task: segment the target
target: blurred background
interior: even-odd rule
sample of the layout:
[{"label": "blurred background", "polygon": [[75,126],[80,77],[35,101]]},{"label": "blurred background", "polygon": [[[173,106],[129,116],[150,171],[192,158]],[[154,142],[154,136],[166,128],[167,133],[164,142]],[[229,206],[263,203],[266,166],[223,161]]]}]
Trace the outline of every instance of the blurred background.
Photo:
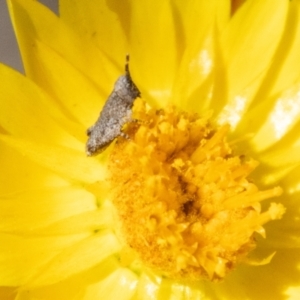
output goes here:
[{"label": "blurred background", "polygon": [[[23,72],[23,68],[18,48],[16,40],[8,12],[6,0],[0,0],[0,62],[10,66],[13,68]],[[56,13],[58,13],[58,0],[38,0],[47,6]]]}]

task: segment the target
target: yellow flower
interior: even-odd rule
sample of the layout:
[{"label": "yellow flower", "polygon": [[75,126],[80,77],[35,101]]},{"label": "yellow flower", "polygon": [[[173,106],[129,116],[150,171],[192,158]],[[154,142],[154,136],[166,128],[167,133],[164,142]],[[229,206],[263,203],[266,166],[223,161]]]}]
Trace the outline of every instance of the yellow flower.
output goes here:
[{"label": "yellow flower", "polygon": [[[299,59],[300,35],[300,1],[260,0],[236,1],[223,0],[201,1],[177,1],[60,0],[59,18],[35,0],[9,0],[8,4],[22,55],[26,77],[0,64],[1,85],[0,135],[1,149],[0,224],[0,299],[87,299],[298,299],[299,291],[299,155],[300,68]],[[123,129],[130,139],[121,137],[99,156],[87,157],[85,153],[86,130],[96,119],[116,80],[122,74],[126,53],[130,53],[130,68],[132,79],[141,92],[142,98],[135,101],[132,114],[137,121],[126,124]]]}]

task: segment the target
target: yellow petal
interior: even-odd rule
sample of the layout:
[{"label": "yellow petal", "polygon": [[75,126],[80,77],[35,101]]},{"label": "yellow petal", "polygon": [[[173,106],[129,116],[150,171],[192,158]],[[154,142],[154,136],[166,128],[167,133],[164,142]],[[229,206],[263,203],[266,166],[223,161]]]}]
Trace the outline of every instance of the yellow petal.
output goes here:
[{"label": "yellow petal", "polygon": [[92,81],[97,85],[107,94],[110,92],[110,86],[107,86],[107,82],[113,83],[118,75],[121,71],[116,68],[100,50],[95,47],[92,42],[78,35],[52,12],[37,1],[31,0],[9,0],[8,3],[10,13],[20,49],[25,70],[27,75],[36,81],[39,74],[35,74],[35,64],[39,63],[32,54],[36,45],[36,40],[44,44],[55,51]]},{"label": "yellow petal", "polygon": [[[56,235],[63,235],[93,232],[97,232],[108,228],[111,229],[114,227],[113,224],[112,208],[110,207],[109,203],[105,203],[107,207],[104,207],[98,210],[90,210],[85,212],[85,206],[79,206],[80,212],[77,213],[73,211],[71,216],[57,221],[47,226],[43,227],[39,227],[35,230],[27,231],[27,235],[37,235],[41,236]],[[81,198],[80,195],[76,196],[85,202],[85,199]],[[76,198],[73,194],[73,203]],[[75,188],[73,192],[77,192]],[[60,201],[63,199],[59,199]]]},{"label": "yellow petal", "polygon": [[40,286],[52,284],[65,279],[72,275],[77,274],[96,265],[109,256],[115,253],[119,250],[120,246],[114,234],[108,233],[101,233],[103,234],[93,235],[85,239],[74,245],[63,250],[47,264],[34,275],[27,283],[27,287]]},{"label": "yellow petal", "polygon": [[[217,35],[227,24],[229,20],[229,14],[230,4],[228,0],[214,1],[177,1],[175,7],[176,25],[179,26],[178,30],[178,47],[183,54],[183,56],[180,62],[180,66],[174,87],[173,97],[172,102],[181,108],[200,112],[209,102],[214,76],[215,62],[216,58],[215,49]],[[201,19],[201,26],[198,25]]]},{"label": "yellow petal", "polygon": [[[0,135],[0,140],[1,140],[11,147],[21,152],[32,160],[49,169],[63,176],[65,176],[69,179],[76,180],[80,182],[87,182],[92,183],[96,181],[104,180],[106,171],[104,165],[100,163],[97,159],[93,157],[87,158],[83,151],[77,151],[63,147],[55,146],[51,144],[45,144],[30,142],[25,140],[17,139],[8,136]],[[85,149],[83,145],[81,149]]]},{"label": "yellow petal", "polygon": [[[270,264],[256,267],[246,265],[242,266],[225,281],[216,286],[216,290],[219,295],[222,295],[223,299],[255,299],[259,300],[268,299],[280,299],[281,295],[284,295],[289,286],[293,284],[298,285],[299,283],[299,271],[296,266],[298,266],[300,262],[299,250],[295,249],[291,249],[283,251],[277,251]],[[265,258],[270,252],[270,248],[263,251]],[[266,289],[266,286],[272,286],[272,289]]]},{"label": "yellow petal", "polygon": [[[102,92],[94,86],[94,84],[90,81],[80,72],[64,59],[56,52],[44,44],[37,41],[34,50],[32,54],[38,62],[34,64],[34,68],[35,80],[39,86],[49,93],[62,109],[65,112],[66,116],[70,116],[78,122],[83,125],[84,132],[98,117],[101,108],[109,95]],[[114,88],[111,85],[111,90]]]},{"label": "yellow petal", "polygon": [[215,295],[214,294],[210,292],[207,288],[203,287],[207,284],[204,285],[199,282],[197,282],[197,284],[190,283],[184,284],[186,283],[177,282],[167,279],[162,279],[162,281],[159,287],[157,299],[173,299],[171,300],[183,299],[195,300],[200,299],[214,299],[210,297]]},{"label": "yellow petal", "polygon": [[[13,234],[35,235],[44,236],[49,235],[54,231],[67,231],[67,225],[71,225],[70,219],[74,218],[78,220],[86,214],[90,216],[93,215],[96,205],[94,196],[83,189],[74,186],[55,188],[31,189],[0,196],[0,218],[1,219],[0,228],[1,232],[5,232]],[[69,234],[73,233],[75,234],[85,232],[80,229],[78,222],[77,226],[73,226],[72,231],[68,231]],[[51,228],[43,231],[39,227],[44,228],[46,226]],[[54,222],[58,223],[57,227],[60,228],[55,230],[55,226]],[[94,219],[89,219],[90,223]],[[88,233],[92,231],[84,230]]]},{"label": "yellow petal", "polygon": [[224,34],[222,38],[222,42],[225,66],[228,68],[228,76],[229,100],[233,96],[241,94],[250,83],[270,66],[271,58],[275,51],[282,36],[283,31],[287,15],[288,1],[279,1],[275,7],[272,0],[265,1],[254,1],[246,2],[234,16]]},{"label": "yellow petal", "polygon": [[[272,0],[264,1],[246,1],[244,5],[235,13],[229,25],[224,31],[222,38],[222,50],[224,58],[223,66],[226,71],[225,76],[220,72],[220,80],[226,87],[222,94],[218,91],[214,94],[212,106],[216,105],[220,110],[220,99],[223,99],[222,103],[228,103],[224,111],[219,117],[220,123],[229,122],[234,128],[238,123],[253,99],[253,97],[272,62],[272,58],[278,46],[278,44],[282,36],[287,16],[288,5],[288,1],[278,1],[276,6]],[[233,119],[233,115],[237,116]]]},{"label": "yellow petal", "polygon": [[290,88],[290,85],[296,81],[299,81],[300,66],[299,61],[300,33],[300,24],[299,20],[300,14],[300,1],[289,1],[289,9],[283,35],[273,60],[272,66],[269,71],[267,76],[262,84],[258,98],[263,99],[266,92],[268,92],[271,96],[281,92],[285,89]]},{"label": "yellow petal", "polygon": [[120,66],[123,66],[125,55],[128,51],[128,46],[126,36],[128,36],[130,21],[130,7],[127,1],[119,1],[115,0],[105,1],[103,0],[99,1],[63,0],[59,2],[59,11],[61,19],[80,34],[82,36],[96,44],[99,49],[107,55]]},{"label": "yellow petal", "polygon": [[24,158],[24,155],[10,148],[4,143],[0,141],[0,162],[1,168],[6,172],[0,172],[0,195],[1,199],[11,199],[20,195],[24,192],[26,193],[35,192],[43,187],[45,190],[53,188],[59,188],[71,185],[67,180],[31,161],[31,160]]},{"label": "yellow petal", "polygon": [[265,162],[274,167],[291,166],[296,166],[296,164],[298,164],[300,160],[299,156],[300,146],[296,145],[294,145],[290,150],[289,148],[288,156],[286,149],[279,149],[267,151],[261,154],[261,161]]},{"label": "yellow petal", "polygon": [[298,120],[299,113],[299,78],[300,68],[298,55],[300,43],[300,23],[298,22],[300,14],[300,3],[297,1],[289,1],[289,9],[285,26],[280,43],[272,59],[272,65],[268,70],[254,99],[255,105],[252,105],[247,113],[243,118],[236,131],[236,135],[240,135],[251,128],[251,131],[256,134],[252,142],[256,150],[259,151],[271,146],[279,140],[289,131],[291,130]]},{"label": "yellow petal", "polygon": [[298,175],[300,171],[300,167],[299,163],[297,164],[296,164],[292,170],[284,177],[283,182],[284,187],[287,194],[290,195],[295,198],[290,199],[291,203],[293,203],[293,205],[297,205],[297,193],[299,193],[300,189],[300,179]]},{"label": "yellow petal", "polygon": [[141,91],[142,95],[148,99],[152,103],[157,106],[164,106],[167,102],[171,101],[172,91],[174,81],[178,66],[178,51],[177,46],[179,41],[176,41],[174,26],[174,21],[170,2],[165,0],[157,1],[145,0],[147,1],[131,1],[131,27],[129,43],[130,43],[130,54],[132,58],[131,68],[135,82]]},{"label": "yellow petal", "polygon": [[157,299],[158,293],[157,295],[160,280],[158,276],[150,275],[146,273],[142,273],[139,278],[139,279],[136,290],[135,296],[133,300],[143,299],[144,300],[153,300]]},{"label": "yellow petal", "polygon": [[74,135],[80,138],[84,135],[84,128],[81,129],[82,133],[75,132],[78,127],[72,124],[61,112],[55,104],[55,102],[37,86],[20,74],[5,66],[0,64],[0,74],[1,78],[0,93],[2,101],[0,113],[1,125],[8,133],[12,134],[16,137],[20,137],[35,141],[46,142],[63,145],[71,148],[78,149],[82,148],[82,145]]},{"label": "yellow petal", "polygon": [[16,300],[40,299],[44,300],[73,299],[80,300],[83,296],[89,286],[104,279],[116,271],[120,267],[115,257],[109,257],[99,264],[92,268],[85,271],[72,276],[65,280],[61,281],[57,283],[46,286],[36,287],[30,290],[26,290],[18,289],[18,295]]},{"label": "yellow petal", "polygon": [[82,299],[84,300],[88,300],[101,299],[104,294],[106,299],[130,300],[134,294],[136,286],[138,282],[138,276],[128,269],[124,268],[120,268],[102,280],[94,284],[91,284],[87,289],[86,293]]},{"label": "yellow petal", "polygon": [[[265,117],[262,124],[262,120],[258,121],[258,117],[257,115],[258,107],[255,111],[257,116],[253,120],[256,125],[252,128],[257,132],[251,142],[257,152],[262,151],[276,144],[276,151],[285,150],[290,147],[286,146],[290,145],[298,143],[298,135],[299,129],[298,129],[300,117],[300,99],[299,95],[300,89],[300,80],[298,82],[282,93],[281,93],[276,97],[276,101],[272,100],[273,107],[268,107],[271,101],[267,101],[262,105],[259,106],[260,112],[259,114],[263,114]],[[257,127],[261,124],[260,128]]]},{"label": "yellow petal", "polygon": [[61,250],[74,244],[82,239],[82,235],[77,235],[58,237],[36,238],[22,237],[1,233],[0,236],[0,249],[1,253],[0,264],[0,279],[1,285],[14,286],[20,286],[26,283],[33,274],[38,271],[40,267],[46,263],[56,255],[61,252]]}]

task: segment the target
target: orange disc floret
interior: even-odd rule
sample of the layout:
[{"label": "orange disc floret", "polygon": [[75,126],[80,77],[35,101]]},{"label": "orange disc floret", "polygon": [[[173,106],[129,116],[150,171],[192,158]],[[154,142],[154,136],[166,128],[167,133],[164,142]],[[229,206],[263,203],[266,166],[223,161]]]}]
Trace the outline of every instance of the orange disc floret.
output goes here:
[{"label": "orange disc floret", "polygon": [[139,121],[127,124],[126,131],[130,138],[119,138],[110,157],[109,165],[110,177],[113,193],[113,202],[118,212],[121,233],[126,243],[138,256],[145,266],[150,267],[160,273],[171,278],[190,279],[207,278],[211,280],[220,280],[238,263],[244,260],[247,255],[255,246],[254,232],[264,233],[262,225],[269,221],[280,218],[284,212],[283,205],[273,203],[267,211],[261,212],[260,201],[281,195],[282,191],[279,187],[260,192],[256,185],[248,180],[247,178],[257,165],[256,161],[236,156],[226,140],[226,136],[230,128],[226,125],[215,129],[206,118],[201,118],[197,115],[179,111],[174,107],[169,107],[164,110],[149,109],[142,100],[137,100],[134,109],[135,118]]}]

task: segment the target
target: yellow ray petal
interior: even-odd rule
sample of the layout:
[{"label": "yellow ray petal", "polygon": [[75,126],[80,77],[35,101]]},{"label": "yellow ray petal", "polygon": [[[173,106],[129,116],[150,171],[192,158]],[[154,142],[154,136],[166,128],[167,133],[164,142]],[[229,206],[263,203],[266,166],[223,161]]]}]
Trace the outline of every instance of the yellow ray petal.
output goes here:
[{"label": "yellow ray petal", "polygon": [[37,235],[41,236],[56,235],[64,235],[81,233],[86,232],[96,232],[107,229],[113,229],[114,220],[113,218],[111,204],[107,203],[106,202],[106,206],[102,208],[97,210],[93,210],[85,212],[84,207],[83,207],[82,211],[75,215],[74,213],[70,216],[55,222],[47,226],[43,227],[39,227],[35,230],[27,231],[27,235]]},{"label": "yellow ray petal", "polygon": [[[299,285],[299,271],[298,267],[300,262],[299,249],[288,249],[290,250],[277,251],[270,264],[256,267],[244,265],[238,269],[225,281],[215,286],[218,295],[222,295],[222,299],[254,299],[258,300],[271,299],[287,299],[283,296],[290,285]],[[262,250],[264,258],[270,254],[270,250],[268,249],[265,251]],[[266,286],[272,286],[272,289],[266,289]]]},{"label": "yellow ray petal", "polygon": [[286,149],[281,149],[278,147],[280,149],[272,149],[261,154],[261,161],[264,162],[273,167],[292,166],[296,166],[299,164],[300,160],[299,156],[300,146],[298,145],[291,146],[292,146],[287,153]]},{"label": "yellow ray petal", "polygon": [[290,88],[291,84],[297,81],[299,82],[300,67],[299,62],[300,32],[300,24],[299,20],[300,14],[300,1],[289,1],[289,9],[283,35],[273,60],[272,66],[263,82],[258,95],[256,95],[256,100],[258,103],[262,99],[264,99],[267,93],[272,96],[282,92],[285,89]]},{"label": "yellow ray petal", "polygon": [[175,34],[174,21],[171,8],[171,3],[165,0],[157,1],[145,0],[147,1],[131,1],[131,20],[130,43],[131,47],[130,52],[132,59],[132,63],[133,77],[142,94],[150,101],[157,106],[163,106],[169,101],[171,101],[173,85],[178,66],[178,56],[177,43]]},{"label": "yellow ray petal", "polygon": [[[6,195],[1,195],[0,200],[0,220],[1,218],[0,228],[1,232],[24,235],[51,235],[51,232],[67,230],[70,220],[75,219],[78,221],[86,214],[92,216],[96,207],[96,202],[93,195],[81,188],[72,186],[67,187],[30,190]],[[84,232],[77,223],[68,234],[75,234]],[[101,218],[97,223],[95,219],[89,219],[89,223],[96,224],[101,223]],[[46,229],[41,232],[40,227],[50,226],[50,229]],[[81,223],[81,228],[85,225]],[[92,232],[91,231],[85,230],[85,232]],[[103,217],[98,214],[97,217]],[[57,222],[56,225],[52,223]],[[88,230],[88,223],[86,227]]]},{"label": "yellow ray petal", "polygon": [[[223,79],[227,87],[227,93],[223,95],[228,103],[224,111],[219,117],[220,123],[229,122],[234,127],[237,125],[249,105],[253,99],[254,94],[258,88],[272,61],[272,57],[276,50],[282,35],[287,15],[288,5],[288,1],[279,1],[276,6],[272,0],[265,1],[247,1],[234,15],[222,37],[222,49],[224,57],[224,65],[227,74]],[[219,94],[212,99],[217,105]],[[231,117],[236,114],[236,119]]]},{"label": "yellow ray petal", "polygon": [[33,289],[26,290],[22,290],[18,289],[18,297],[16,300],[40,299],[45,300],[56,300],[64,299],[81,300],[86,291],[89,286],[102,280],[114,272],[120,267],[115,257],[109,257],[99,264],[92,268],[78,274],[70,277],[67,279],[51,285],[46,286],[36,287]]},{"label": "yellow ray petal", "polygon": [[37,191],[42,188],[47,189],[65,187],[71,185],[68,181],[39,165],[26,158],[25,159],[23,154],[16,151],[1,141],[0,142],[0,164],[3,172],[0,172],[0,196],[2,199],[14,197],[17,197],[23,193],[28,193]]},{"label": "yellow ray petal", "polygon": [[158,292],[157,299],[173,299],[171,300],[184,299],[194,300],[201,299],[214,299],[212,293],[211,295],[209,291],[203,291],[206,289],[202,289],[202,285],[199,281],[197,284],[183,283],[179,282],[181,281],[175,282],[174,281],[167,279],[162,279]]},{"label": "yellow ray petal", "polygon": [[[216,58],[215,55],[216,34],[224,28],[229,21],[230,5],[229,1],[226,0],[222,1],[177,1],[175,6],[176,12],[176,24],[178,33],[178,47],[183,54],[183,56],[180,62],[180,66],[174,87],[173,103],[183,108],[195,111],[199,111],[207,105],[213,82],[213,72],[216,67],[214,64]],[[201,20],[201,26],[198,26],[199,20]]]},{"label": "yellow ray petal", "polygon": [[130,7],[127,1],[120,1],[114,0],[106,1],[102,0],[98,1],[86,0],[88,1],[72,0],[62,0],[59,4],[59,10],[62,20],[80,33],[80,35],[91,41],[97,45],[97,47],[107,55],[120,66],[123,66],[124,62],[124,56],[128,51],[127,41],[130,23]]},{"label": "yellow ray petal", "polygon": [[80,145],[79,141],[71,135],[84,136],[84,128],[82,128],[82,134],[75,132],[72,124],[58,109],[52,99],[45,94],[42,90],[30,81],[20,74],[5,66],[0,64],[0,75],[2,79],[0,87],[1,103],[0,118],[2,127],[8,132],[17,137],[27,138],[31,140],[40,141],[47,141],[56,144],[66,145],[72,148],[78,149]]},{"label": "yellow ray petal", "polygon": [[139,277],[139,280],[136,288],[136,292],[135,295],[132,300],[137,300],[141,299],[146,300],[156,300],[158,295],[157,295],[160,279],[158,276],[150,275],[146,273],[142,273]]},{"label": "yellow ray petal", "polygon": [[[175,25],[177,30],[176,34],[179,35],[178,46],[181,52],[193,53],[193,55],[198,53],[206,39],[210,39],[210,31],[213,29],[217,31],[222,31],[229,21],[230,7],[230,1],[226,0],[216,1],[218,0],[213,0],[208,2],[204,0],[197,1],[189,0],[184,2],[180,1],[175,1],[173,10],[174,10]],[[206,71],[207,66],[200,64],[194,67],[198,69],[199,73],[197,75],[201,77]],[[201,26],[199,26],[199,20],[201,20]]]},{"label": "yellow ray petal", "polygon": [[238,95],[260,74],[270,66],[271,58],[275,51],[282,36],[283,31],[287,15],[288,1],[279,1],[275,7],[273,1],[268,0],[266,1],[256,1],[246,2],[234,16],[224,34],[222,38],[222,44],[225,61],[225,64],[228,68],[228,74],[229,100],[233,96]]},{"label": "yellow ray petal", "polygon": [[31,0],[9,0],[8,3],[10,13],[20,49],[25,70],[27,75],[35,80],[38,75],[34,73],[34,66],[36,62],[35,58],[32,54],[33,49],[37,40],[53,49],[58,53],[66,60],[76,68],[82,72],[93,82],[101,88],[104,92],[108,93],[107,80],[112,83],[120,72],[107,58],[101,51],[95,47],[92,42],[77,34],[69,27],[65,24],[51,11],[37,1]]},{"label": "yellow ray petal", "polygon": [[123,300],[131,300],[135,292],[136,286],[138,282],[138,276],[128,269],[124,268],[120,268],[104,279],[96,283],[89,286],[82,300],[88,300],[101,299],[105,294],[105,299],[110,300],[118,299]]},{"label": "yellow ray petal", "polygon": [[[298,163],[290,172],[286,174],[286,175],[282,181],[284,186],[284,188],[287,194],[291,195],[293,197],[299,193],[300,189],[300,180],[299,176],[300,170],[300,164]],[[297,203],[296,197],[294,200],[296,203]]]},{"label": "yellow ray petal", "polygon": [[29,280],[24,288],[29,287],[34,287],[52,284],[60,281],[95,266],[109,256],[115,253],[120,249],[120,245],[114,234],[108,233],[103,233],[101,234],[93,235],[68,248],[67,248],[62,251]]},{"label": "yellow ray petal", "polygon": [[1,253],[0,264],[0,280],[2,285],[13,286],[22,286],[40,267],[46,263],[56,255],[63,249],[70,246],[79,241],[84,237],[81,235],[74,235],[66,237],[29,238],[19,237],[17,236],[0,233],[0,249]]},{"label": "yellow ray petal", "polygon": [[[294,249],[298,247],[299,249],[300,245],[300,241],[299,234],[300,226],[292,226],[294,225],[289,226],[290,222],[284,222],[289,224],[284,224],[281,226],[275,224],[274,227],[266,229],[268,230],[268,232],[267,239],[261,242],[261,246],[267,248],[269,248],[271,252],[275,249],[279,249],[281,251],[286,251],[290,249]],[[293,217],[299,218],[299,214],[289,214]],[[295,221],[295,218],[291,220],[289,221]],[[275,251],[278,252],[278,250]]]},{"label": "yellow ray petal", "polygon": [[[300,114],[300,81],[294,84],[276,97],[276,100],[273,100],[273,107],[268,107],[267,102],[264,103],[255,109],[256,117],[254,113],[251,114],[252,120],[251,120],[254,124],[253,129],[256,133],[251,142],[257,152],[262,151],[272,146],[277,142],[276,150],[287,149],[287,144],[292,144],[296,142],[298,138]],[[258,109],[260,109],[259,115],[262,116],[260,120],[257,114]],[[259,123],[262,126],[259,128]]]},{"label": "yellow ray petal", "polygon": [[[92,125],[93,122],[98,118],[99,112],[110,92],[107,94],[101,93],[84,75],[71,65],[56,52],[44,44],[37,41],[32,53],[37,61],[34,65],[35,80],[39,86],[40,86],[56,100],[66,113],[66,115],[70,115],[82,124],[83,124],[85,129]],[[111,90],[113,89],[113,82],[110,86]]]},{"label": "yellow ray petal", "polygon": [[270,146],[283,136],[295,123],[299,108],[299,98],[298,100],[300,65],[297,63],[298,59],[298,51],[300,43],[300,25],[298,21],[300,12],[300,7],[299,2],[289,2],[289,13],[288,13],[285,27],[282,38],[272,60],[274,63],[272,64],[263,80],[255,97],[249,111],[243,117],[235,132],[236,136],[241,135],[250,128],[253,133],[258,133],[253,142],[258,151]]},{"label": "yellow ray petal", "polygon": [[[63,147],[60,147],[49,144],[45,144],[30,142],[25,140],[17,139],[8,136],[0,135],[0,139],[11,147],[21,152],[32,160],[49,169],[72,180],[76,180],[80,182],[87,182],[92,183],[98,181],[104,180],[106,171],[104,166],[97,158],[91,157],[87,158],[83,151],[77,151]],[[83,145],[81,149],[85,149]]]}]

